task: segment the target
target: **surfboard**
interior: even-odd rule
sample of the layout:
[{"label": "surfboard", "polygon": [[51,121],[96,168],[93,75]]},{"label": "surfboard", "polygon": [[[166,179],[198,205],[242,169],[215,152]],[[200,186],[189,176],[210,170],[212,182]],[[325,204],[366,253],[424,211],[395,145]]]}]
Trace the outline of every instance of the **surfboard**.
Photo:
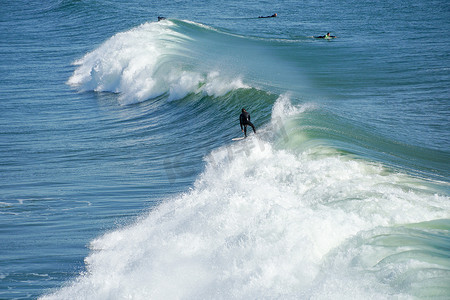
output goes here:
[{"label": "surfboard", "polygon": [[236,141],[245,139],[245,137],[241,137],[239,138],[234,138],[231,140]]}]

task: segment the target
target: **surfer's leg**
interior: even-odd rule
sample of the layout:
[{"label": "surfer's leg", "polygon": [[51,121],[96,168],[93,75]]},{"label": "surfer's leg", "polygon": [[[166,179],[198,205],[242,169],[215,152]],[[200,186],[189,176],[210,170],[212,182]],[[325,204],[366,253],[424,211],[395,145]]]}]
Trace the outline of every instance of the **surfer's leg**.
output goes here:
[{"label": "surfer's leg", "polygon": [[244,125],[244,136],[247,137],[247,125]]},{"label": "surfer's leg", "polygon": [[255,126],[250,122],[248,122],[249,124],[252,128],[254,133],[256,134]]}]

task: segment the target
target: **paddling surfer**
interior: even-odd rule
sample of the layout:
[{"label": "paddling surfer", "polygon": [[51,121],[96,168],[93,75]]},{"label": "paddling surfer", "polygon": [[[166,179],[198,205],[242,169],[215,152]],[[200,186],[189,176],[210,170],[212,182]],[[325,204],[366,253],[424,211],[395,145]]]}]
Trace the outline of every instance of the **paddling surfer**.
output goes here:
[{"label": "paddling surfer", "polygon": [[272,14],[274,15],[268,16],[260,16],[257,18],[272,18],[277,17],[277,13]]},{"label": "paddling surfer", "polygon": [[336,38],[336,36],[331,36],[329,32],[327,34],[323,36],[318,36],[314,38],[326,39],[329,39]]}]

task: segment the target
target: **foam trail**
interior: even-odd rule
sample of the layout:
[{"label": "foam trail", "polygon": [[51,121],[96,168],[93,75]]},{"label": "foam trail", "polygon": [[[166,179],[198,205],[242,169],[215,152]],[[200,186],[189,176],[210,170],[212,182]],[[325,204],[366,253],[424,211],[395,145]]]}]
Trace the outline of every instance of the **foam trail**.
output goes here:
[{"label": "foam trail", "polygon": [[[315,299],[352,297],[386,299],[394,297],[411,297],[411,291],[385,279],[372,269],[373,264],[367,263],[376,252],[379,262],[391,254],[400,254],[404,252],[372,241],[379,234],[393,234],[399,225],[449,218],[450,204],[448,197],[436,195],[421,182],[405,175],[391,172],[378,165],[335,155],[316,155],[316,151],[304,151],[296,153],[274,148],[270,139],[249,138],[245,141],[215,150],[206,157],[206,167],[191,191],[167,201],[132,225],[106,234],[91,242],[91,253],[86,259],[87,272],[65,287],[41,299],[280,299]],[[381,274],[388,268],[400,277],[406,272],[403,258],[390,257],[391,262],[387,268],[380,267]],[[437,262],[418,261],[420,271],[432,268]],[[420,279],[408,278],[405,286],[418,284]],[[296,117],[306,108],[298,105]],[[284,97],[284,107],[289,108],[289,101]]]},{"label": "foam trail", "polygon": [[167,93],[169,100],[180,99],[191,93],[204,93],[210,96],[222,96],[233,89],[248,88],[239,77],[228,78],[215,69],[199,70],[193,52],[186,50],[192,47],[187,46],[191,38],[186,35],[175,30],[176,25],[168,20],[155,23],[146,23],[128,31],[116,34],[97,48],[74,63],[77,67],[67,83],[81,91],[92,91],[120,93],[120,104],[128,104],[145,101]]}]

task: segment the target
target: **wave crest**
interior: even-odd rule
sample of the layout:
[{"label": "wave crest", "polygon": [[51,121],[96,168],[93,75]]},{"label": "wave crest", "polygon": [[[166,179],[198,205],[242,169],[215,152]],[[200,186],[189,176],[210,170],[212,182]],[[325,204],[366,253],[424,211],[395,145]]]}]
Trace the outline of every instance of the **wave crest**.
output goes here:
[{"label": "wave crest", "polygon": [[75,62],[77,68],[67,82],[71,86],[81,91],[111,92],[120,94],[119,100],[121,104],[130,104],[140,102],[167,94],[170,101],[180,99],[191,93],[203,93],[209,96],[222,96],[230,91],[241,88],[250,88],[239,78],[228,78],[215,69],[205,70],[200,69],[193,58],[195,56],[186,44],[192,39],[188,36],[173,29],[177,26],[172,22],[167,20],[160,22],[143,24],[128,31],[116,34],[94,50]]}]

